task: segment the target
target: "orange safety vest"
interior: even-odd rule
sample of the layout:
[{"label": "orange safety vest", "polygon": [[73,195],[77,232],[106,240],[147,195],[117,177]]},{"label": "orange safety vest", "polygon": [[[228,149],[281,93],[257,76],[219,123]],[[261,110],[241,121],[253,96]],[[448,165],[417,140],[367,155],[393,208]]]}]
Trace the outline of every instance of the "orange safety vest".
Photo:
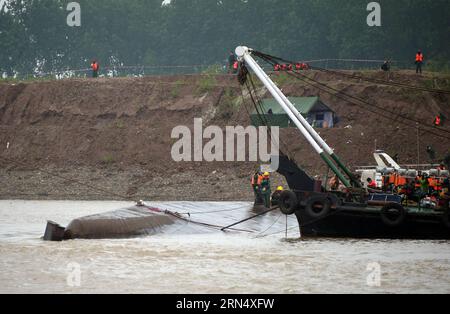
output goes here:
[{"label": "orange safety vest", "polygon": [[423,62],[424,58],[424,57],[422,53],[417,53],[416,56],[416,62]]},{"label": "orange safety vest", "polygon": [[[259,175],[255,175],[253,176],[252,177],[251,182],[252,186],[257,185],[261,185],[263,178],[263,176]],[[255,177],[257,177],[256,179],[255,181]]]},{"label": "orange safety vest", "polygon": [[405,177],[399,176],[397,182],[397,186],[405,186],[407,183],[407,181]]},{"label": "orange safety vest", "polygon": [[395,178],[396,179],[395,175],[391,175],[389,178],[389,184],[394,184],[395,186],[395,180],[396,182]]},{"label": "orange safety vest", "polygon": [[92,63],[92,65],[91,66],[94,71],[97,71],[99,66],[98,67],[98,63]]}]

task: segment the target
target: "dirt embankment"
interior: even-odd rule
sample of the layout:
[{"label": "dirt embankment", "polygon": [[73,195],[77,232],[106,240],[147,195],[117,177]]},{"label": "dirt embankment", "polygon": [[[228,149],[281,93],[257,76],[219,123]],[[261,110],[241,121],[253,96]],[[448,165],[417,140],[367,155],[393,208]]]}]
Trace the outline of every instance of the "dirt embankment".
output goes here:
[{"label": "dirt embankment", "polygon": [[[241,90],[233,76],[173,76],[158,77],[103,79],[77,79],[57,81],[17,83],[0,83],[0,198],[99,199],[120,199],[122,195],[133,199],[174,200],[240,200],[251,199],[252,194],[248,186],[248,177],[257,166],[252,163],[175,163],[170,156],[174,140],[170,137],[174,127],[184,125],[192,129],[194,118],[203,118],[204,126],[249,125],[250,120],[241,99]],[[310,71],[310,76],[346,93],[362,98],[386,109],[391,120],[382,117],[371,107],[356,106],[304,84],[282,77],[277,78],[288,96],[318,96],[336,112],[340,119],[337,129],[321,130],[322,135],[350,166],[373,164],[372,152],[376,146],[399,156],[402,163],[417,163],[417,131],[404,117],[411,117],[431,126],[436,114],[441,113],[450,118],[450,95],[427,93],[347,79],[339,76]],[[282,136],[297,161],[313,175],[326,171],[320,160],[295,129],[282,131]],[[425,76],[420,78],[410,73],[395,73],[391,80],[416,85],[448,89],[450,78]],[[432,145],[441,157],[449,148],[449,140],[420,131],[421,161],[429,161],[425,149],[426,145]],[[384,79],[384,73],[363,73],[363,75]],[[450,135],[443,130],[435,130],[438,134]],[[450,121],[443,127],[450,131]],[[252,105],[247,101],[248,110]]]}]

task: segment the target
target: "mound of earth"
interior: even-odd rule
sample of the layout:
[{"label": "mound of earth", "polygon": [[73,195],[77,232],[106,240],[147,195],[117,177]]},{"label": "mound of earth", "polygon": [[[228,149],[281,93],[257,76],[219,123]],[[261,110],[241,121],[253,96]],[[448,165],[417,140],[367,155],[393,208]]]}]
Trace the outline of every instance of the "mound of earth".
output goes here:
[{"label": "mound of earth", "polygon": [[[171,150],[175,140],[171,138],[172,128],[182,125],[193,128],[194,118],[202,118],[204,126],[214,125],[221,126],[250,125],[250,120],[247,111],[253,109],[249,99],[242,93],[235,77],[226,75],[197,75],[193,76],[169,76],[134,78],[73,79],[54,81],[0,83],[0,175],[1,179],[0,198],[43,199],[119,199],[127,197],[131,199],[174,200],[250,200],[252,196],[248,178],[257,167],[256,163],[200,162],[176,162],[172,160]],[[350,167],[373,164],[372,152],[376,148],[382,148],[393,155],[397,153],[402,164],[416,164],[418,152],[417,128],[413,122],[406,123],[405,116],[432,126],[435,115],[440,113],[450,118],[450,95],[428,93],[350,79],[336,74],[310,71],[309,76],[348,94],[364,99],[386,110],[389,119],[384,118],[373,108],[354,105],[298,81],[273,74],[287,96],[318,96],[337,113],[340,121],[335,129],[320,130],[321,134]],[[288,151],[311,175],[321,175],[327,172],[321,161],[295,128],[280,132]],[[427,74],[421,77],[408,72],[397,72],[392,74],[391,80],[419,86],[450,89],[450,77]],[[439,159],[449,150],[449,141],[419,128],[419,146],[421,162],[428,163],[429,159],[425,149],[429,145],[433,146]],[[365,72],[356,74],[379,79],[386,79],[384,72]],[[450,136],[448,124],[434,132]],[[282,184],[284,180],[276,175],[274,184]],[[260,95],[266,97],[267,93],[261,88]]]}]

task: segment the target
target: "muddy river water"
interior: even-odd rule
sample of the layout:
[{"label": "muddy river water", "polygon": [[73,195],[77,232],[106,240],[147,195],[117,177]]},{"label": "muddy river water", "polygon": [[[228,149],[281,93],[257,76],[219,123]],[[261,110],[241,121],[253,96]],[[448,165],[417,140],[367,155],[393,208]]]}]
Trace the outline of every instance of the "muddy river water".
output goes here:
[{"label": "muddy river water", "polygon": [[[258,228],[251,228],[253,232],[233,232],[225,233],[213,229],[184,232],[182,227],[160,235],[130,239],[110,240],[77,240],[58,243],[45,242],[41,240],[48,219],[66,225],[76,217],[104,212],[132,205],[124,202],[18,201],[0,201],[0,293],[200,293],[431,293],[450,293],[450,241],[411,241],[315,239],[300,240],[294,217],[287,219],[276,212],[257,220]],[[232,220],[229,212],[239,213],[242,217],[250,216],[248,203],[148,203],[171,210],[192,212],[193,216],[206,213],[208,221],[221,225]]]}]

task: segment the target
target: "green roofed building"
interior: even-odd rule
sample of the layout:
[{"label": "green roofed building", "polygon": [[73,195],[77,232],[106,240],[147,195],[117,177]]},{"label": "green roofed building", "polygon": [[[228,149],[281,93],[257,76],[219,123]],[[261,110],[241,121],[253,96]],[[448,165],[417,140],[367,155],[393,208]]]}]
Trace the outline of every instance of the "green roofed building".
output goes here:
[{"label": "green roofed building", "polygon": [[[320,128],[333,128],[337,120],[336,114],[317,97],[289,97],[289,99],[300,113],[304,116],[309,123],[315,127]],[[256,109],[252,112],[251,117],[252,125],[257,127],[267,125],[264,121],[268,121],[268,126],[277,126],[281,128],[295,127],[295,124],[290,119],[288,115],[274,99],[266,99],[262,101],[261,116],[257,113]]]}]

